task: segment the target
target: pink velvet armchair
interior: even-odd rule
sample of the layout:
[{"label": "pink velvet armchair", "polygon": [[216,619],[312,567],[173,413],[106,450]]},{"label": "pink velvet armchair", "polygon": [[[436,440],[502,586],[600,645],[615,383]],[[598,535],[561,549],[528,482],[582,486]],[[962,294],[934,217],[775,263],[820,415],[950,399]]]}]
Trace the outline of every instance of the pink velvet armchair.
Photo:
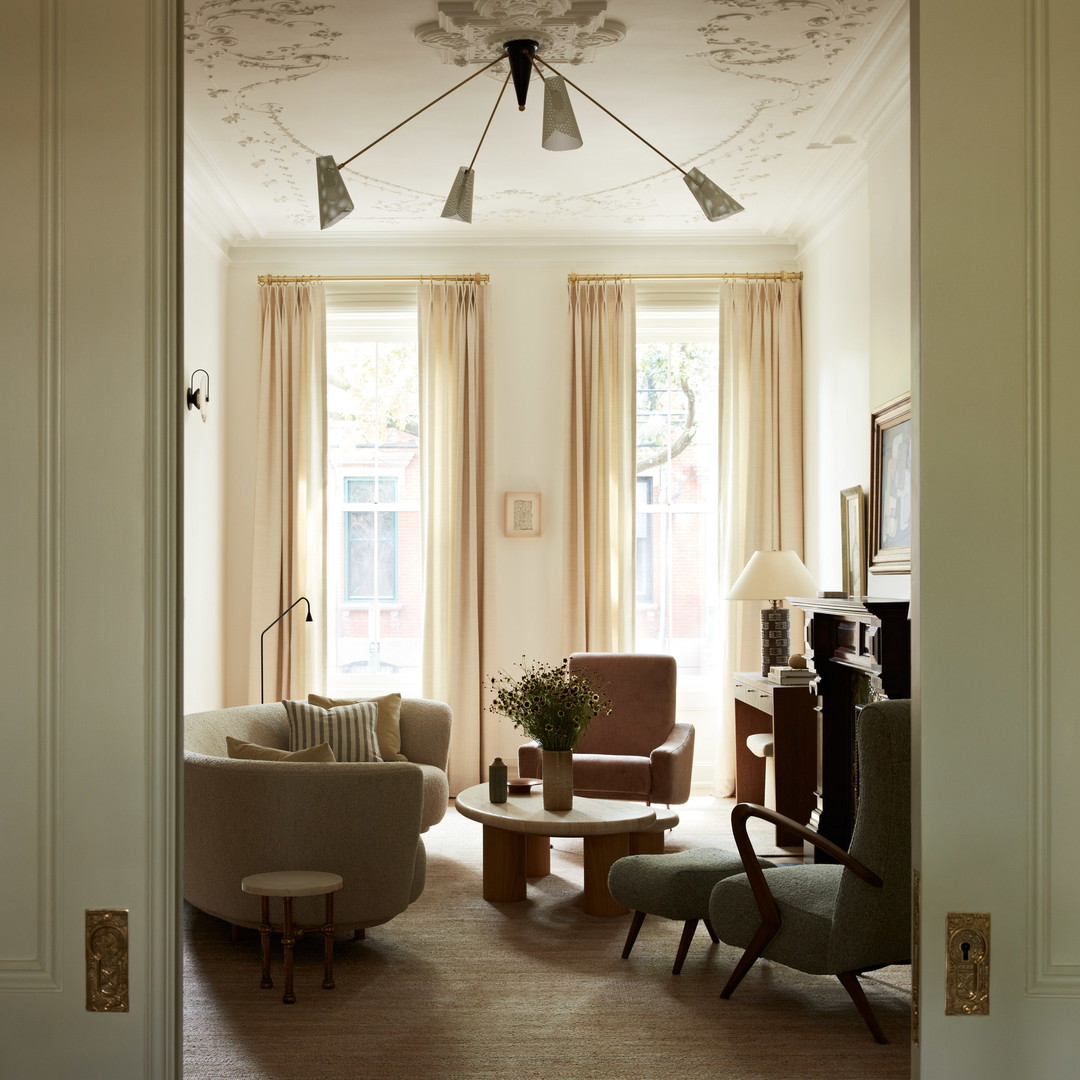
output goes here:
[{"label": "pink velvet armchair", "polygon": [[[666,655],[619,653],[574,653],[569,660],[569,671],[592,674],[612,702],[611,714],[594,719],[574,751],[574,789],[575,795],[654,802],[668,805],[685,803],[689,799],[694,740],[694,725],[675,722],[676,660]],[[542,751],[534,741],[518,748],[518,768],[520,776],[542,778]]]}]

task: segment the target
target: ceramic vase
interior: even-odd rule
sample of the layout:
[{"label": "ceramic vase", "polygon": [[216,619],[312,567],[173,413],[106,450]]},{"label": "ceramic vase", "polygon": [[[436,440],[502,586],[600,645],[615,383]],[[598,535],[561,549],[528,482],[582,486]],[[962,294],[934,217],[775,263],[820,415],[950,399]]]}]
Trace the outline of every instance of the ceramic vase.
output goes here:
[{"label": "ceramic vase", "polygon": [[542,750],[542,789],[544,810],[568,810],[573,808],[573,752],[569,750],[562,751]]},{"label": "ceramic vase", "polygon": [[500,757],[496,757],[489,767],[488,773],[489,783],[489,801],[493,803],[506,803],[508,796],[507,766]]}]

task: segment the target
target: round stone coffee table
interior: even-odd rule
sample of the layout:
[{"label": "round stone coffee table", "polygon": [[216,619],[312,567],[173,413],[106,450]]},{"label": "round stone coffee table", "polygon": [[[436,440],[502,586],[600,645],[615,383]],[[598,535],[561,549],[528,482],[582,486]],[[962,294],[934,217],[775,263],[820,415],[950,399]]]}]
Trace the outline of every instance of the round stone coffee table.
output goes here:
[{"label": "round stone coffee table", "polygon": [[[491,803],[487,782],[462,790],[454,799],[458,812],[483,825],[483,898],[491,902],[514,902],[526,899],[526,877],[543,876],[550,872],[550,837],[582,837],[584,842],[584,886],[582,908],[591,915],[618,916],[629,910],[612,898],[607,886],[608,871],[615,860],[628,854],[655,850],[658,816],[651,807],[638,803],[575,796],[571,811],[545,811],[540,789],[521,795],[509,795],[506,803]],[[662,811],[662,823],[666,828],[677,823],[677,815]]]}]

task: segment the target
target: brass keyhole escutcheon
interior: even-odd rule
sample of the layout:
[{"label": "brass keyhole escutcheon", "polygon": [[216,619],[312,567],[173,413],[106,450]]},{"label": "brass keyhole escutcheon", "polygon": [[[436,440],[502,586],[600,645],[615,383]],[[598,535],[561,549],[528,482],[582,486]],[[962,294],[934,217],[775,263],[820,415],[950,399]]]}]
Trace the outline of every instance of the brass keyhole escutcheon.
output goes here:
[{"label": "brass keyhole escutcheon", "polygon": [[990,914],[950,913],[947,917],[946,996],[946,1015],[987,1015],[989,1011]]}]

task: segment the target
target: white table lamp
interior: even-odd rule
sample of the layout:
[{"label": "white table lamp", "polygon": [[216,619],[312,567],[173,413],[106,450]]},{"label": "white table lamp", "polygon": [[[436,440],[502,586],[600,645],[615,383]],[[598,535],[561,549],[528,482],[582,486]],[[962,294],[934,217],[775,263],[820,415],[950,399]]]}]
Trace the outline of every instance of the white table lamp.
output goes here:
[{"label": "white table lamp", "polygon": [[789,596],[813,597],[817,592],[817,584],[797,554],[793,550],[771,551],[756,551],[750,559],[727,595],[728,600],[768,600],[771,606],[761,609],[762,645],[762,675],[767,676],[771,666],[787,665],[790,655],[790,613],[788,608],[780,606],[782,599]]}]

